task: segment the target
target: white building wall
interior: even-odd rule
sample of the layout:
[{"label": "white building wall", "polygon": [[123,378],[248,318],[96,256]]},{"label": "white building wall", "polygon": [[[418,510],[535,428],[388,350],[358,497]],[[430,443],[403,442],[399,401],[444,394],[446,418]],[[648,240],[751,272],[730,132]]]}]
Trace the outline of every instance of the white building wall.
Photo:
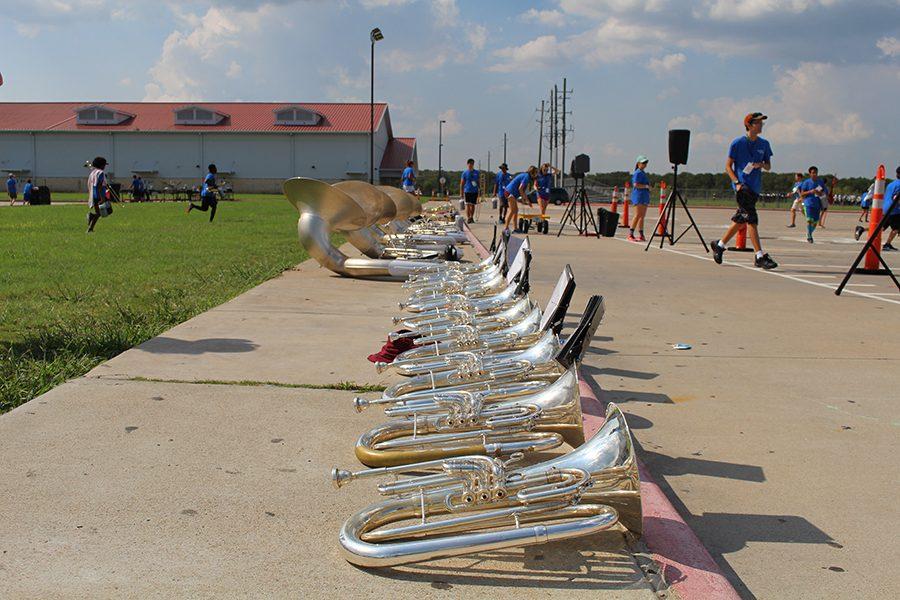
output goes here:
[{"label": "white building wall", "polygon": [[[126,186],[134,170],[157,171],[143,176],[160,190],[167,183],[199,185],[209,163],[215,163],[238,191],[278,191],[284,179],[300,176],[330,181],[367,178],[369,171],[369,143],[367,133],[341,134],[293,134],[289,132],[272,134],[111,132],[63,132],[44,131],[32,133],[0,132],[0,169],[30,169],[37,181],[58,191],[81,190],[88,173],[83,164],[97,156],[105,156],[112,166],[107,170]],[[383,125],[375,132],[374,145],[375,178],[377,182],[380,162],[388,142],[387,130]]]},{"label": "white building wall", "polygon": [[11,170],[26,169],[34,171],[32,145],[32,139],[30,134],[26,133],[24,134],[14,134],[0,135],[0,171],[4,171],[0,174],[4,176]]}]

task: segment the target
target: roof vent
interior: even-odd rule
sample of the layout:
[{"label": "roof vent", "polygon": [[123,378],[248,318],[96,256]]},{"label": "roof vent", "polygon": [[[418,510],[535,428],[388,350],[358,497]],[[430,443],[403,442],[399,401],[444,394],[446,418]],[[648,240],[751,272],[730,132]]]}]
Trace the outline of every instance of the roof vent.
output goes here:
[{"label": "roof vent", "polygon": [[225,119],[228,115],[206,108],[198,106],[188,106],[175,110],[175,125],[216,125]]},{"label": "roof vent", "polygon": [[290,106],[281,108],[275,110],[275,124],[289,126],[313,126],[318,125],[322,118],[320,114],[314,111],[298,106]]},{"label": "roof vent", "polygon": [[118,125],[134,117],[135,115],[114,109],[101,105],[90,105],[92,106],[83,107],[76,110],[76,122],[80,125]]}]

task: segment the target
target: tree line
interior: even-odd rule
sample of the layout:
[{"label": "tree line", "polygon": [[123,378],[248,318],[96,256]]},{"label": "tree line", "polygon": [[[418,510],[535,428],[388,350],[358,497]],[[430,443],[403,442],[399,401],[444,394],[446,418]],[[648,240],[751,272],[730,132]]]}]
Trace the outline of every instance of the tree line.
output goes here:
[{"label": "tree line", "polygon": [[[679,185],[680,189],[717,190],[727,192],[731,190],[730,180],[725,173],[701,173],[679,172]],[[780,173],[763,173],[763,184],[765,192],[776,193],[789,193],[795,181],[794,172]],[[630,181],[631,173],[624,171],[587,174],[586,185],[610,187],[624,185],[626,181]],[[835,194],[862,194],[874,180],[862,177],[839,178],[834,190]],[[435,195],[439,189],[438,180],[438,170],[424,169],[418,172],[417,185],[426,196]],[[445,190],[452,196],[457,196],[461,171],[457,170],[443,171],[446,181]],[[673,173],[663,175],[648,173],[651,185],[657,187],[660,181],[665,181],[668,187],[673,184]],[[491,172],[483,171],[484,193],[489,194],[493,191],[495,170]],[[819,175],[830,185],[833,175],[827,173]],[[568,185],[572,183],[571,177],[566,179]]]}]

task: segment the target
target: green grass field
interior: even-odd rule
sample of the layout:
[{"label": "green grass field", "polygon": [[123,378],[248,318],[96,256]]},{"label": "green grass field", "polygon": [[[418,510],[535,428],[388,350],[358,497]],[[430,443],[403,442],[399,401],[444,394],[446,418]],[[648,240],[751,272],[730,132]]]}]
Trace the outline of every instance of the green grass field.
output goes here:
[{"label": "green grass field", "polygon": [[0,414],[71,378],[79,376],[103,361],[199,313],[225,301],[308,258],[296,237],[296,210],[282,199],[220,203],[216,219],[211,225],[205,213],[184,214],[184,203],[155,203],[115,205],[114,214],[100,221],[94,233],[86,234],[86,205],[1,208],[0,213]]}]

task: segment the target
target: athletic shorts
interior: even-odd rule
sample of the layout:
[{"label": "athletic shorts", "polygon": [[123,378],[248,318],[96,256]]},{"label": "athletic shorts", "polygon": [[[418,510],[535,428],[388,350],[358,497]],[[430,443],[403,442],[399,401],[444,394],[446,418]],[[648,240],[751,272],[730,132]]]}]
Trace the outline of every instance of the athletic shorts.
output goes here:
[{"label": "athletic shorts", "polygon": [[645,205],[649,206],[650,202],[649,198],[641,200],[642,199],[636,199],[638,200],[632,199],[631,201],[632,206]]},{"label": "athletic shorts", "polygon": [[478,198],[478,192],[464,192],[465,204],[473,204],[471,205],[477,204]]},{"label": "athletic shorts", "polygon": [[538,192],[538,198],[543,201],[548,202],[549,202],[550,198],[550,197],[549,193]]},{"label": "athletic shorts", "polygon": [[739,224],[749,224],[758,225],[758,215],[756,210],[756,206],[759,196],[754,192],[745,186],[742,186],[740,190],[736,192],[736,201],[738,208],[731,220]]},{"label": "athletic shorts", "polygon": [[892,214],[885,223],[884,229],[890,228],[895,231],[900,232],[900,213],[896,214]]},{"label": "athletic shorts", "polygon": [[17,198],[17,193],[15,192],[8,192],[8,195],[11,200],[16,200]]},{"label": "athletic shorts", "polygon": [[218,201],[215,195],[201,195],[201,206],[207,208],[212,206],[216,206]]},{"label": "athletic shorts", "polygon": [[801,199],[797,198],[793,202],[790,210],[795,211],[800,209],[802,205],[803,204]]},{"label": "athletic shorts", "polygon": [[415,191],[415,186],[413,185],[403,185],[402,187],[403,191],[410,193],[414,193]]},{"label": "athletic shorts", "polygon": [[808,222],[817,222],[821,217],[821,211],[820,207],[805,206],[805,212],[806,218]]},{"label": "athletic shorts", "polygon": [[498,195],[498,204],[499,206],[504,208],[508,207],[508,199],[507,201],[505,190]]},{"label": "athletic shorts", "polygon": [[521,198],[517,195],[512,193],[507,190],[504,190],[505,199],[508,201],[511,199],[514,200],[520,200],[523,198]]}]

